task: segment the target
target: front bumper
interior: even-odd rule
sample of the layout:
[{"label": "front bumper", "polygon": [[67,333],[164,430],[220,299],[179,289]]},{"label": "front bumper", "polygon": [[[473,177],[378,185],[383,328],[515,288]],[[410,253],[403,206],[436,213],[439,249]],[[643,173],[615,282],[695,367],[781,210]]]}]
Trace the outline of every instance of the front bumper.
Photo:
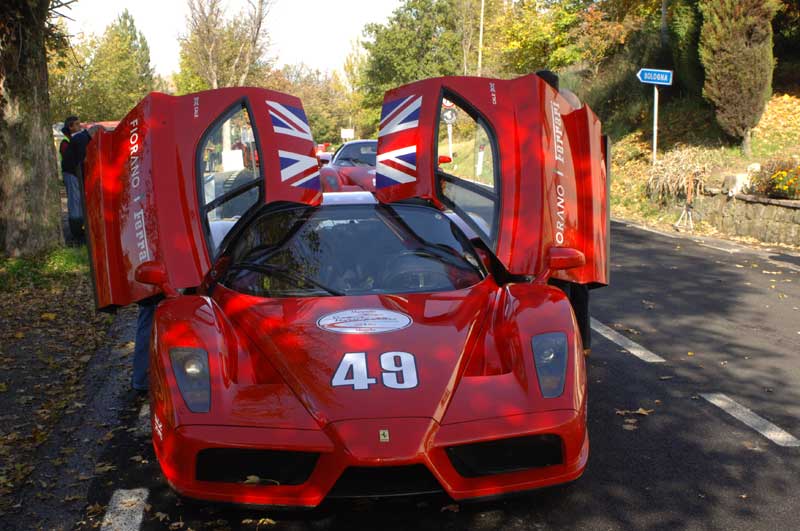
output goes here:
[{"label": "front bumper", "polygon": [[[165,432],[162,440],[154,439],[154,445],[163,473],[175,490],[188,497],[241,504],[314,507],[327,496],[392,495],[428,492],[437,486],[456,500],[495,496],[568,482],[580,477],[587,463],[589,447],[585,411],[560,410],[441,425],[430,419],[420,418],[366,419],[331,423],[323,430],[300,430],[190,425]],[[298,452],[318,454],[304,482],[297,484],[279,484],[266,478],[268,484],[199,480],[197,461],[200,452],[210,448],[287,451],[287,456]],[[470,477],[459,474],[447,449],[487,441],[499,441],[539,435],[556,435],[562,443],[560,463]],[[355,478],[361,482],[355,492],[351,481]],[[398,488],[387,491],[384,486],[390,483]]]}]

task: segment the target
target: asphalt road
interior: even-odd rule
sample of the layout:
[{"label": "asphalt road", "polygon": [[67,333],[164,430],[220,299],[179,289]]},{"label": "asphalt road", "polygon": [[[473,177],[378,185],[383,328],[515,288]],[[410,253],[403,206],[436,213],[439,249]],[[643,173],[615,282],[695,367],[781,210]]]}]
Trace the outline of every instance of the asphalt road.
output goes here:
[{"label": "asphalt road", "polygon": [[[229,529],[568,529],[607,530],[621,529],[786,530],[800,527],[800,445],[800,401],[800,259],[750,250],[728,243],[662,235],[615,223],[612,227],[612,286],[592,292],[592,317],[624,338],[613,341],[595,330],[590,365],[589,416],[591,454],[585,475],[575,483],[495,501],[459,505],[444,497],[328,502],[311,511],[252,511],[230,506],[195,502],[177,497],[160,475],[140,413],[143,401],[120,391],[112,437],[99,445],[98,467],[88,487],[88,503],[95,508],[81,514],[75,528],[132,529]],[[53,510],[41,517],[41,525],[70,527],[73,521]],[[660,363],[644,361],[630,352],[641,348],[661,359]],[[733,407],[738,419],[719,406]],[[642,407],[648,415],[632,413]]]}]

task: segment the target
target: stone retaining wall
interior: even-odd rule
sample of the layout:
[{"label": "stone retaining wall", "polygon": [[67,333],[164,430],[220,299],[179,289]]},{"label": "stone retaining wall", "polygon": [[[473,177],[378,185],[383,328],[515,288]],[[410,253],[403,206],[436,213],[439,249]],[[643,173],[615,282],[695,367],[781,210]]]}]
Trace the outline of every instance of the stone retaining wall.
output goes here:
[{"label": "stone retaining wall", "polygon": [[767,243],[779,243],[800,245],[800,201],[771,199],[743,194],[736,194],[732,197],[715,190],[707,190],[705,194],[697,197],[694,202],[694,208],[698,218],[707,222],[722,232],[734,235],[752,237]]}]

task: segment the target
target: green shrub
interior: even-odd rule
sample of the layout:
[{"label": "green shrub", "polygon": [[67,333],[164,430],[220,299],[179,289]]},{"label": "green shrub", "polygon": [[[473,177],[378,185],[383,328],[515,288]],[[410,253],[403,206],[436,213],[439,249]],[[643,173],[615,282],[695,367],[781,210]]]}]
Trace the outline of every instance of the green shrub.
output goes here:
[{"label": "green shrub", "polygon": [[681,87],[687,94],[699,97],[702,93],[703,81],[703,70],[699,60],[698,47],[702,18],[697,6],[697,2],[692,0],[674,0],[671,12],[671,19],[669,24],[672,56],[675,74],[675,83]]},{"label": "green shrub", "polygon": [[726,133],[742,141],[742,151],[748,158],[751,154],[750,145],[751,131],[758,123],[771,92],[773,68],[772,42],[773,38],[771,22],[779,6],[778,0],[702,0],[699,5],[703,18],[699,50],[700,58],[705,70],[703,94],[716,107],[716,119]]}]

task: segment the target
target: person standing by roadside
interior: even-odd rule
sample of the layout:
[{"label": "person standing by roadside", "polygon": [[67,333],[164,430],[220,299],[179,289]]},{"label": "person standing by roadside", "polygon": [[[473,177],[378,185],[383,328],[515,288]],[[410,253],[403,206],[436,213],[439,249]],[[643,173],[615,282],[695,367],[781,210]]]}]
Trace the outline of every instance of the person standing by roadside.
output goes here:
[{"label": "person standing by roadside", "polygon": [[62,175],[66,189],[69,230],[73,240],[79,242],[83,240],[83,207],[79,180],[77,174],[77,163],[75,155],[71,149],[72,137],[80,133],[80,123],[77,116],[69,116],[65,120],[61,130],[64,135],[59,147]]},{"label": "person standing by roadside", "polygon": [[86,148],[93,135],[99,126],[95,126],[88,130],[83,129],[77,116],[70,116],[65,119],[62,131],[65,137],[58,148],[61,158],[61,168],[67,194],[67,204],[69,228],[72,239],[78,242],[84,242],[84,222],[82,190],[83,164],[86,154]]}]

